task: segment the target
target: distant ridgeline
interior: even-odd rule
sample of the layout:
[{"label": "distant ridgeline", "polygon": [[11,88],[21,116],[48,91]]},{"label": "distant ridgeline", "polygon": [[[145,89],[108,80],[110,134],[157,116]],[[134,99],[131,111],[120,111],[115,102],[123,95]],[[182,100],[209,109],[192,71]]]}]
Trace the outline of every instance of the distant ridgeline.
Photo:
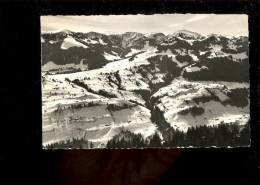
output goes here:
[{"label": "distant ridgeline", "polygon": [[236,81],[249,81],[248,43],[248,37],[227,37],[215,34],[204,36],[186,30],[182,30],[168,35],[162,33],[144,34],[133,32],[127,32],[123,34],[119,34],[107,35],[94,32],[82,33],[65,30],[64,31],[49,33],[42,33],[41,37],[42,53],[42,71],[52,73],[68,73],[99,68],[110,62],[130,57],[129,61],[133,60],[135,55],[152,47],[157,48],[158,55],[162,54],[175,57],[171,59],[174,62],[182,63],[184,65],[190,63],[194,64],[186,68],[182,76],[191,80],[213,80]]}]

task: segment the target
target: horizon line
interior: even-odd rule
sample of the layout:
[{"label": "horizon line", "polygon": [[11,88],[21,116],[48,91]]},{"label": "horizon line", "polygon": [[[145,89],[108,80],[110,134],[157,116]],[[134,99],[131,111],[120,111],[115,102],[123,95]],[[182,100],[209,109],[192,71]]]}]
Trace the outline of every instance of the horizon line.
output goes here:
[{"label": "horizon line", "polygon": [[63,32],[69,31],[67,32],[82,33],[92,33],[90,32],[102,34],[107,36],[111,35],[115,35],[129,33],[139,33],[145,35],[150,34],[154,34],[161,33],[165,35],[166,36],[179,32],[184,31],[186,31],[201,35],[202,36],[218,35],[230,37],[249,37],[249,34],[245,35],[235,35],[221,34],[217,33],[203,34],[190,30],[186,29],[181,29],[173,32],[169,34],[166,34],[162,32],[149,32],[143,33],[145,32],[132,31],[118,32],[108,33],[93,31],[81,32],[83,31],[74,31],[67,29],[56,29],[58,30],[50,31],[42,31],[41,29],[41,34],[51,34]]}]

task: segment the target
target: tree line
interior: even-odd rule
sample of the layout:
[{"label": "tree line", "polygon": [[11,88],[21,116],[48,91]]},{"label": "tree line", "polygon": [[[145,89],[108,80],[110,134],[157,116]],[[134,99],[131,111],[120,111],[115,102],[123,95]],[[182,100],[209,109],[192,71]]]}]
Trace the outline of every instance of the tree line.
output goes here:
[{"label": "tree line", "polygon": [[242,126],[235,124],[221,124],[213,126],[205,126],[207,125],[192,127],[188,128],[187,132],[180,131],[172,128],[168,130],[166,136],[162,137],[156,132],[151,136],[145,139],[141,134],[136,134],[131,132],[127,130],[123,130],[118,134],[114,136],[111,140],[109,140],[106,146],[108,148],[142,148],[165,147],[190,147],[188,146],[197,147],[214,147],[212,146],[221,147],[225,147],[248,146],[250,143],[250,133],[249,124]]},{"label": "tree line", "polygon": [[44,149],[65,149],[69,148],[78,149],[87,149],[95,147],[93,143],[88,141],[83,138],[73,138],[71,139],[64,140],[57,142],[45,145],[43,148]]}]

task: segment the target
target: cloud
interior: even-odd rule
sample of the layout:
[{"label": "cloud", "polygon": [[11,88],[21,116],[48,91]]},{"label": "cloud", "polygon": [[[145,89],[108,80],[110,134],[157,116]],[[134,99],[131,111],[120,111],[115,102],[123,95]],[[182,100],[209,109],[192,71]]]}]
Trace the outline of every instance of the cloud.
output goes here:
[{"label": "cloud", "polygon": [[175,23],[177,24],[171,24],[167,26],[169,27],[179,27],[185,24],[181,23]]},{"label": "cloud", "polygon": [[192,17],[189,19],[185,21],[187,22],[195,22],[201,20],[202,20],[208,17],[210,15],[196,15]]}]

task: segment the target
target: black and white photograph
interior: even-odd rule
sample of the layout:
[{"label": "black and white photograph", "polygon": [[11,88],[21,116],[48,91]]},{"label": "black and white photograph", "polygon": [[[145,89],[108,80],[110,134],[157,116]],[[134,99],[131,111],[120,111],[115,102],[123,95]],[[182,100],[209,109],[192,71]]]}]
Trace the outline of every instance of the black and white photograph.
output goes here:
[{"label": "black and white photograph", "polygon": [[247,14],[156,14],[148,15],[138,14],[136,15],[49,15],[41,16],[41,81],[42,103],[42,149],[105,149],[188,148],[206,148],[210,147],[219,148],[250,147],[250,104],[248,18]]}]

